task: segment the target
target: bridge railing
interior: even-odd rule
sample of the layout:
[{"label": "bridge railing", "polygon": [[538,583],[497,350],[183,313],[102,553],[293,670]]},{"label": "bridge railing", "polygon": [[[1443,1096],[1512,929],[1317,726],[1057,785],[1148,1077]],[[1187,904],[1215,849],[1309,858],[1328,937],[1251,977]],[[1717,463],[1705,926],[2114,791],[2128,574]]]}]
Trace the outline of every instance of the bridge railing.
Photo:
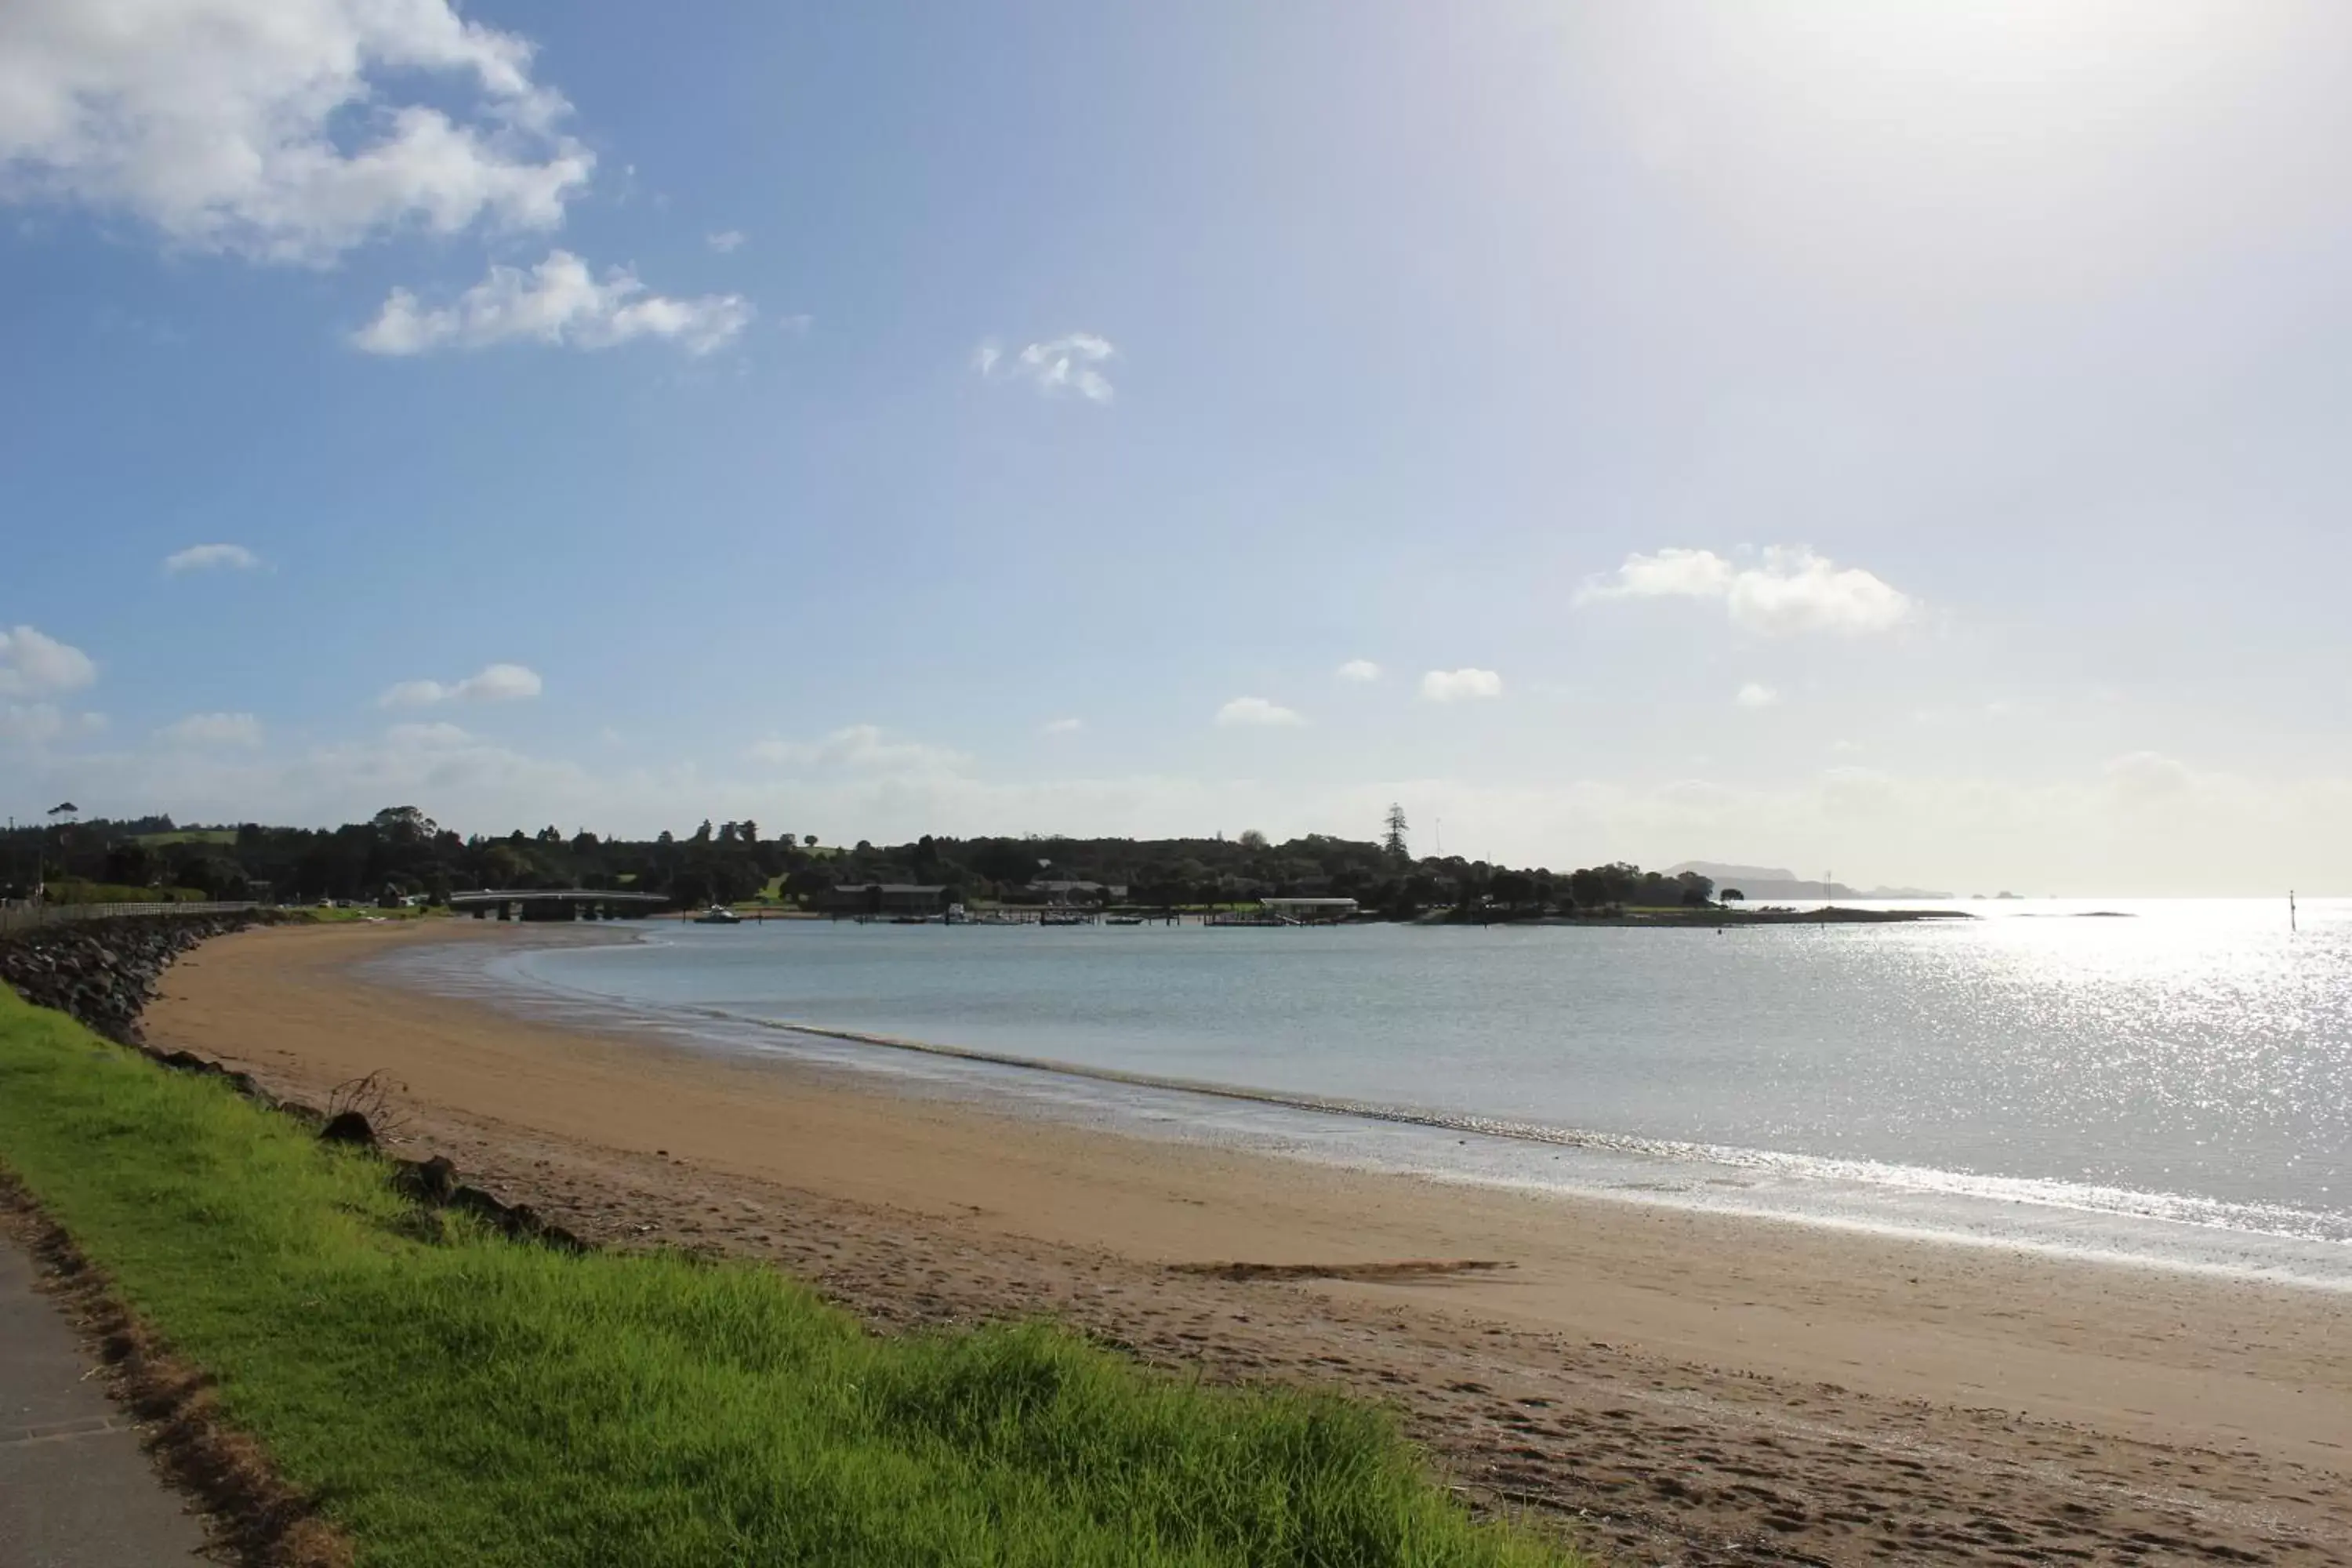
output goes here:
[{"label": "bridge railing", "polygon": [[57,904],[9,901],[0,903],[0,932],[51,924],[128,916],[213,914],[252,910],[261,907],[256,901],[167,901],[75,904]]}]

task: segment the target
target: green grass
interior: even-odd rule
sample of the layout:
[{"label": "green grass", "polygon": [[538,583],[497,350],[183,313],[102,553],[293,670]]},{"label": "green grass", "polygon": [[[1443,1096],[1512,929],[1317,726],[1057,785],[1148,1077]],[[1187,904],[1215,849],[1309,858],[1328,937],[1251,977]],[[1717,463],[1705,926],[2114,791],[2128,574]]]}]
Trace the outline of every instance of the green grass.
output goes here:
[{"label": "green grass", "polygon": [[193,843],[228,846],[233,846],[239,840],[236,828],[230,828],[185,829],[133,836],[132,841],[150,847]]},{"label": "green grass", "polygon": [[410,920],[446,916],[448,910],[418,906],[382,910],[368,904],[349,908],[319,907],[314,905],[289,905],[285,908],[285,919],[320,923],[338,923],[365,921]]},{"label": "green grass", "polygon": [[422,1241],[375,1158],[332,1150],[214,1081],[165,1071],[0,988],[0,1156],[177,1352],[215,1377],[224,1407],[351,1536],[368,1568],[470,1565],[969,1564],[1280,1565],[1564,1563],[1568,1559],[1527,1536],[1471,1522],[1423,1473],[1381,1413],[1332,1397],[1206,1389],[1151,1372],[1044,1327],[881,1340],[773,1270],[654,1255],[567,1255],[453,1226],[442,1241]]}]

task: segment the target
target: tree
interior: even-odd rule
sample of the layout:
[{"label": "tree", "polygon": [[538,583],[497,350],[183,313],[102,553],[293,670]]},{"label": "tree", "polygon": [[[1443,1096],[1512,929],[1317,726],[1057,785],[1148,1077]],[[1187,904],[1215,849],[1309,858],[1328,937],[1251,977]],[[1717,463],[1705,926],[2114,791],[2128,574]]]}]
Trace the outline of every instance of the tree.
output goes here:
[{"label": "tree", "polygon": [[1255,851],[1262,851],[1267,848],[1268,842],[1265,834],[1257,829],[1245,829],[1240,836],[1238,842],[1243,848]]},{"label": "tree", "polygon": [[132,887],[146,887],[154,882],[161,868],[154,854],[135,839],[127,839],[113,846],[107,851],[104,866],[105,879],[115,884]]},{"label": "tree", "polygon": [[1638,868],[1624,862],[1613,862],[1601,867],[1581,868],[1570,874],[1569,880],[1570,892],[1576,904],[1586,909],[1599,909],[1628,902],[1641,884],[1642,875]]},{"label": "tree", "polygon": [[1720,896],[1722,902],[1745,902],[1745,893],[1738,889],[1725,889]]},{"label": "tree", "polygon": [[406,846],[430,842],[438,831],[437,824],[415,805],[405,805],[381,809],[371,820],[371,825],[381,837],[392,844]]},{"label": "tree", "polygon": [[809,834],[804,836],[803,842],[805,847],[812,849],[818,846],[819,838],[816,834]]},{"label": "tree", "polygon": [[758,832],[756,821],[747,818],[737,824],[737,834],[739,842],[748,847],[755,846],[758,842]]},{"label": "tree", "polygon": [[537,865],[527,850],[506,841],[491,846],[482,859],[483,874],[493,888],[529,888],[541,885],[541,879]]},{"label": "tree", "polygon": [[1406,815],[1400,804],[1392,803],[1386,813],[1382,849],[1385,856],[1394,861],[1404,862],[1410,859],[1407,834],[1408,828]]},{"label": "tree", "polygon": [[966,858],[972,868],[993,883],[1020,885],[1033,879],[1036,873],[1036,858],[1033,847],[1013,840],[993,839],[974,841]]},{"label": "tree", "polygon": [[179,884],[198,889],[214,900],[235,900],[247,897],[249,887],[248,877],[237,862],[219,855],[210,855],[183,865],[175,875]]}]

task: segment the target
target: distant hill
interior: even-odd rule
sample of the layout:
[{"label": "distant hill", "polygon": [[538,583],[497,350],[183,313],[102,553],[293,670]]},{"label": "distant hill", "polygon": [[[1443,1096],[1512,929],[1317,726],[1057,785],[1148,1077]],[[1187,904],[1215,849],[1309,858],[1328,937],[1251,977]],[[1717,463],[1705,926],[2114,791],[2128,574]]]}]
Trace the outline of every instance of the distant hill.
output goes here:
[{"label": "distant hill", "polygon": [[[1748,901],[1779,900],[1816,900],[1823,898],[1823,882],[1817,879],[1807,879],[1784,868],[1766,868],[1693,860],[1666,868],[1668,877],[1688,870],[1712,879],[1718,895],[1727,888],[1741,891]],[[1828,897],[1833,900],[1946,900],[1955,896],[1945,891],[1909,888],[1881,888],[1859,889],[1843,883],[1830,883]]]}]

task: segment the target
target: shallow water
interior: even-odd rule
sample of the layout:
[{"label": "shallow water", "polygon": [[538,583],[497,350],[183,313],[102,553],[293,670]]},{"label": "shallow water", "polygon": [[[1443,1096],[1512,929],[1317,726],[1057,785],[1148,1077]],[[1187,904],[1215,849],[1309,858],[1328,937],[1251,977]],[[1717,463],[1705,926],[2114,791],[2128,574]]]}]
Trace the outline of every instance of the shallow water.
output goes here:
[{"label": "shallow water", "polygon": [[[2352,901],[2307,902],[2292,934],[2283,901],[1969,905],[1983,919],[1898,925],[1692,930],[1352,927],[1327,929],[894,927],[810,922],[647,928],[642,943],[504,952],[488,976],[512,998],[620,1007],[721,1050],[788,1054],[1017,1098],[1044,1111],[1461,1180],[1528,1184],[2352,1285]],[[962,1048],[1005,1060],[930,1055],[843,1035]]]}]

